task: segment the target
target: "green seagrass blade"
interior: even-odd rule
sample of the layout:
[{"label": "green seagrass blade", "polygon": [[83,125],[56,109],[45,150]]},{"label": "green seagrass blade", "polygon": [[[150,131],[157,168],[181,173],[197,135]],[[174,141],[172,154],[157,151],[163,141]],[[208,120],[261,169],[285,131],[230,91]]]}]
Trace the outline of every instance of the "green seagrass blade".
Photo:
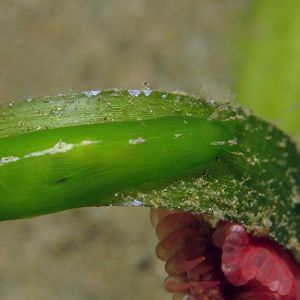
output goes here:
[{"label": "green seagrass blade", "polygon": [[0,220],[31,217],[77,207],[92,206],[123,205],[157,207],[189,211],[211,215],[214,221],[224,219],[244,224],[249,231],[257,235],[267,235],[291,251],[299,260],[300,254],[300,155],[294,142],[279,129],[259,119],[235,105],[204,100],[178,93],[155,92],[147,89],[141,90],[120,91],[116,90],[94,91],[41,98],[0,105]]}]

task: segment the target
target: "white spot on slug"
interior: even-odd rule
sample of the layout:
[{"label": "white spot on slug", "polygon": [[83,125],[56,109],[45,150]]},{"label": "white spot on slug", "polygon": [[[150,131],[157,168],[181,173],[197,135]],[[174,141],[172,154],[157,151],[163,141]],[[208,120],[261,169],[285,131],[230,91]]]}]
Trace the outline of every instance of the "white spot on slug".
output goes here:
[{"label": "white spot on slug", "polygon": [[58,153],[64,153],[69,151],[74,148],[74,144],[68,144],[61,141],[62,142],[60,142],[56,144],[51,148],[43,150],[30,153],[25,155],[24,158],[37,157],[47,155],[54,155]]},{"label": "white spot on slug", "polygon": [[7,157],[2,157],[0,160],[0,166],[10,163],[16,162],[17,161],[21,159],[18,157],[13,156],[9,156]]},{"label": "white spot on slug", "polygon": [[96,144],[98,144],[102,142],[101,140],[84,140],[77,144],[68,144],[62,141],[61,141],[56,144],[51,148],[43,150],[32,152],[21,157],[12,156],[2,157],[0,160],[0,166],[10,163],[11,163],[24,159],[26,159],[34,157],[38,157],[48,155],[54,155],[60,153],[65,153],[71,150],[75,147],[91,145]]},{"label": "white spot on slug", "polygon": [[145,139],[141,138],[143,137],[139,137],[135,139],[129,139],[128,142],[129,144],[134,145],[145,143]]},{"label": "white spot on slug", "polygon": [[134,97],[138,97],[141,93],[141,91],[139,90],[128,90],[129,95],[130,95]]},{"label": "white spot on slug", "polygon": [[89,97],[96,96],[100,94],[101,92],[101,90],[93,90],[89,91],[85,91],[82,93]]},{"label": "white spot on slug", "polygon": [[177,133],[179,134],[174,134],[174,138],[177,139],[183,135],[181,134]]},{"label": "white spot on slug", "polygon": [[74,147],[83,146],[95,144],[97,144],[101,142],[101,140],[94,140],[96,141],[88,140],[83,140],[81,143],[77,144],[68,144],[62,141],[61,141],[56,144],[51,148],[43,150],[30,153],[25,155],[24,158],[37,157],[47,155],[54,155],[60,153],[65,153],[73,149]]}]

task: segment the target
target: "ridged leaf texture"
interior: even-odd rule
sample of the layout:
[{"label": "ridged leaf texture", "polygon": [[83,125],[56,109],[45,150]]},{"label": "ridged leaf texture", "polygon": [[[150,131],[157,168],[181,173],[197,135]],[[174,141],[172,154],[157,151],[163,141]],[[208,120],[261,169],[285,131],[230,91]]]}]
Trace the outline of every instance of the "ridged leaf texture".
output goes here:
[{"label": "ridged leaf texture", "polygon": [[296,145],[286,134],[236,105],[205,100],[179,93],[156,92],[146,89],[141,91],[111,90],[69,94],[8,103],[0,106],[0,220],[30,217],[76,207],[91,206],[126,205],[169,208],[208,214],[213,222],[224,219],[244,224],[248,230],[257,235],[268,236],[290,250],[299,260],[300,254],[300,171],[300,157]]}]

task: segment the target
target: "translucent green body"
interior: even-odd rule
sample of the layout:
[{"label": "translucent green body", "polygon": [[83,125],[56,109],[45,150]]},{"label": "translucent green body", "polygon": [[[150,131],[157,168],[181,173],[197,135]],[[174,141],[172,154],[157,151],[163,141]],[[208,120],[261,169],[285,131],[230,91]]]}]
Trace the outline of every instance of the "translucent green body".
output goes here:
[{"label": "translucent green body", "polygon": [[192,117],[163,117],[150,120],[87,125],[41,131],[0,139],[0,157],[7,158],[0,168],[0,193],[1,197],[0,214],[1,219],[19,218],[48,213],[65,209],[83,206],[97,205],[115,194],[134,188],[144,189],[151,185],[164,183],[169,180],[177,178],[187,171],[214,159],[222,149],[211,144],[215,141],[228,140],[233,137],[229,129],[222,124]]}]

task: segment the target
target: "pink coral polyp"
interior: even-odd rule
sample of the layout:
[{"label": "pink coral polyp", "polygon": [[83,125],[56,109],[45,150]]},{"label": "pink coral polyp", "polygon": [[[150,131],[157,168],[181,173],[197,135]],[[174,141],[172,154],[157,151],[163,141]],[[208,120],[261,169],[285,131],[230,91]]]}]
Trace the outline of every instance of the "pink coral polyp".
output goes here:
[{"label": "pink coral polyp", "polygon": [[249,234],[243,226],[223,221],[218,224],[216,228],[212,228],[208,222],[200,215],[162,209],[151,209],[150,216],[159,241],[156,249],[157,257],[166,262],[165,268],[169,276],[165,281],[165,289],[173,294],[173,300],[198,300],[202,299],[210,300],[300,300],[300,268],[291,255],[275,243],[265,238],[258,238]]}]

